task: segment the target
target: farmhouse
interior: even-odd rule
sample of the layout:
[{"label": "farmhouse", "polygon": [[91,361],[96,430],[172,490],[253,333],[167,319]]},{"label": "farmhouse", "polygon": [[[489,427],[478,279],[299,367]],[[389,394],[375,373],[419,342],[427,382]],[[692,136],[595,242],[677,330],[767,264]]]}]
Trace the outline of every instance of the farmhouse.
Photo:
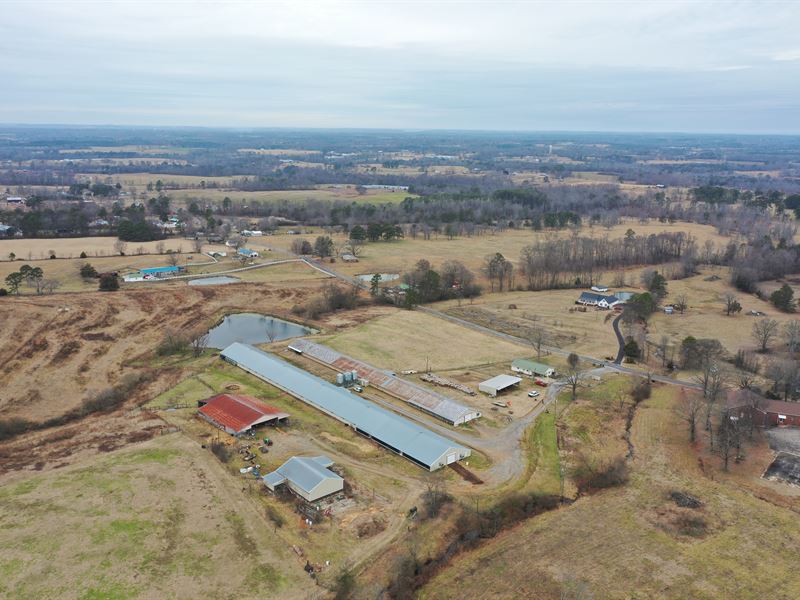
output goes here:
[{"label": "farmhouse", "polygon": [[483,382],[479,383],[478,387],[479,391],[486,393],[493,397],[495,397],[501,392],[509,389],[519,384],[522,380],[521,378],[509,375],[501,374]]},{"label": "farmhouse", "polygon": [[354,255],[350,253],[345,253],[341,255],[341,261],[351,263],[358,262],[358,258]]},{"label": "farmhouse", "polygon": [[416,424],[353,393],[315,376],[276,357],[246,344],[233,343],[219,354],[222,358],[351,427],[359,433],[377,442],[388,449],[431,471],[435,470],[470,456],[471,450]]},{"label": "farmhouse", "polygon": [[237,250],[237,254],[248,258],[259,258],[259,252],[250,249],[244,248],[240,248]]},{"label": "farmhouse", "polygon": [[521,373],[528,376],[553,377],[556,375],[556,370],[548,365],[530,360],[526,359],[516,359],[512,361],[511,368],[512,372]]},{"label": "farmhouse", "polygon": [[576,304],[579,304],[589,306],[595,306],[606,309],[610,308],[619,303],[621,301],[614,295],[604,295],[591,292],[583,292],[576,301]]},{"label": "farmhouse", "polygon": [[286,421],[290,415],[263,403],[254,397],[243,395],[221,394],[199,402],[200,407],[198,414],[212,424],[232,435],[237,435],[264,424],[269,423],[275,424]]},{"label": "farmhouse", "polygon": [[259,230],[243,230],[239,233],[243,236],[247,237],[260,236],[264,236],[263,231]]},{"label": "farmhouse", "polygon": [[800,402],[791,402],[767,399],[749,390],[732,390],[727,397],[728,408],[733,412],[738,412],[738,416],[745,417],[748,413],[752,414],[755,424],[761,427],[780,427],[785,426],[800,427]]},{"label": "farmhouse", "polygon": [[344,480],[328,468],[333,465],[333,461],[324,455],[315,457],[292,457],[277,469],[262,478],[265,485],[269,490],[274,491],[277,487],[285,484],[290,490],[308,502],[315,502],[325,497],[343,491]]}]

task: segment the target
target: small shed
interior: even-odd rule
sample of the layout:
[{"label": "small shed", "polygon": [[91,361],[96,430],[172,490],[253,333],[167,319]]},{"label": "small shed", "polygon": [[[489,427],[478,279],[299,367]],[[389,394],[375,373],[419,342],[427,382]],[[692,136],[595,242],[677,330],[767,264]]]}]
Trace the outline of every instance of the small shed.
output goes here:
[{"label": "small shed", "polygon": [[261,478],[269,490],[274,491],[279,486],[286,484],[290,490],[308,502],[315,502],[325,497],[343,491],[344,480],[328,468],[333,465],[333,461],[324,455],[315,457],[292,457],[277,469]]},{"label": "small shed", "polygon": [[237,254],[249,258],[259,258],[259,252],[246,248],[240,248],[237,250]]},{"label": "small shed", "polygon": [[518,385],[523,380],[519,377],[502,374],[482,382],[478,386],[479,391],[486,393],[493,397],[495,397],[501,392]]}]

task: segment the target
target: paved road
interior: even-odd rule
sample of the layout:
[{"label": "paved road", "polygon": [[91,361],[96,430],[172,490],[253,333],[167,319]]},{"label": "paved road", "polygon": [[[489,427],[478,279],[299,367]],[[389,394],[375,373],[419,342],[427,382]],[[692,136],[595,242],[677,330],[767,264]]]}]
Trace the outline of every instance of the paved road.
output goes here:
[{"label": "paved road", "polygon": [[625,343],[624,338],[621,332],[619,327],[619,323],[622,317],[622,314],[619,314],[612,322],[612,326],[618,342],[618,351],[617,356],[614,362],[619,366],[622,362],[624,357],[625,349],[624,350]]}]

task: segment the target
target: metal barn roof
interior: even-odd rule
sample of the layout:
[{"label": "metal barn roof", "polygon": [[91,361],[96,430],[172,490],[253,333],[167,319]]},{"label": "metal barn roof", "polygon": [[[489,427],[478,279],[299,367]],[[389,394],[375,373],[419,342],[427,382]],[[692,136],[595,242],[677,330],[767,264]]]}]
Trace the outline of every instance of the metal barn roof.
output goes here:
[{"label": "metal barn roof", "polygon": [[149,268],[141,269],[139,273],[146,274],[171,273],[180,271],[181,267],[177,266],[165,266],[163,267]]},{"label": "metal barn roof", "polygon": [[356,369],[360,378],[368,379],[369,383],[401,399],[418,408],[452,424],[462,424],[479,417],[481,413],[474,408],[466,406],[444,395],[422,386],[395,376],[366,363],[340,353],[329,347],[303,339],[292,341],[290,348],[345,373]]},{"label": "metal barn roof", "polygon": [[487,387],[495,389],[499,391],[520,383],[522,379],[511,375],[501,374],[480,383],[478,387]]},{"label": "metal barn roof", "polygon": [[270,488],[289,480],[296,486],[306,492],[311,492],[326,479],[342,480],[340,476],[327,468],[334,463],[328,457],[324,456],[317,457],[292,457],[273,472],[263,477],[264,481]]},{"label": "metal barn roof", "polygon": [[470,450],[352,393],[323,380],[272,355],[242,343],[234,343],[220,353],[223,358],[297,397],[305,402],[350,425],[391,449],[408,457],[432,470],[444,465],[450,456],[455,455],[455,460],[470,456]]},{"label": "metal barn roof", "polygon": [[234,433],[239,433],[248,429],[257,424],[290,417],[289,415],[263,403],[253,397],[242,395],[220,394],[209,399],[204,406],[200,408],[199,412],[224,428]]}]

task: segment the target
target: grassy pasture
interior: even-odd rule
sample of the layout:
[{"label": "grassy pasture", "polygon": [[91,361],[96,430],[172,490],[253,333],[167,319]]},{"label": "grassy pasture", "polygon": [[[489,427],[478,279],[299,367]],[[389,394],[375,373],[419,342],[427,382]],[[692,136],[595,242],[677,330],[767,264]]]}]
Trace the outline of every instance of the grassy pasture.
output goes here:
[{"label": "grassy pasture", "polygon": [[423,371],[428,363],[431,369],[440,371],[490,363],[509,362],[514,358],[525,355],[529,351],[526,347],[504,341],[417,311],[397,311],[385,316],[376,318],[352,329],[333,335],[322,342],[339,351],[370,363],[381,368],[400,370],[413,369]]},{"label": "grassy pasture", "polygon": [[[435,268],[448,260],[459,260],[478,273],[487,255],[499,252],[514,263],[518,263],[521,249],[526,245],[539,241],[545,241],[554,237],[565,237],[571,235],[570,230],[537,232],[530,230],[507,230],[500,233],[448,239],[442,235],[425,241],[421,235],[415,239],[409,238],[391,242],[366,243],[359,257],[359,263],[338,265],[337,269],[350,274],[375,272],[400,273],[410,269],[416,261],[423,258],[430,261]],[[582,235],[615,239],[622,237],[630,227],[640,236],[663,232],[684,231],[694,236],[701,245],[709,238],[718,245],[728,242],[728,238],[718,235],[715,229],[709,226],[683,223],[672,225],[655,222],[644,224],[628,221],[608,229],[600,227],[584,227],[581,231]],[[270,245],[287,251],[296,236],[277,235],[270,238]],[[337,244],[345,244],[346,235],[332,236]],[[319,233],[302,236],[312,241]],[[521,278],[517,276],[517,283],[522,284]],[[612,273],[605,278],[610,281]]]},{"label": "grassy pasture", "polygon": [[353,187],[349,186],[342,188],[323,187],[304,190],[265,191],[238,191],[233,189],[177,190],[170,190],[169,195],[176,201],[221,202],[225,197],[229,197],[233,202],[246,204],[255,201],[267,201],[284,200],[292,202],[299,202],[309,200],[332,200],[362,203],[380,203],[399,202],[408,196],[415,197],[405,192],[391,192],[380,190],[369,190],[364,194],[358,194]]},{"label": "grassy pasture", "polygon": [[[636,451],[631,479],[626,486],[584,497],[571,506],[536,517],[503,534],[478,549],[459,556],[422,591],[425,598],[447,598],[457,586],[461,598],[486,598],[486,590],[492,590],[492,597],[550,598],[571,586],[582,585],[597,598],[657,597],[662,598],[792,598],[800,595],[800,577],[795,572],[792,554],[782,550],[800,543],[800,532],[794,511],[771,504],[737,486],[719,482],[701,472],[691,449],[686,444],[686,432],[673,411],[674,389],[657,388],[652,399],[640,406],[634,421],[632,438]],[[698,510],[678,508],[668,496],[675,489],[693,494],[704,503]],[[701,534],[688,534],[682,523],[695,518],[706,524]]]},{"label": "grassy pasture", "polygon": [[[49,259],[49,251],[54,251],[57,258],[78,258],[83,251],[90,258],[116,255],[114,244],[118,241],[116,237],[107,236],[105,237],[59,238],[52,239],[32,238],[17,238],[0,240],[0,261],[7,261],[12,251],[16,256],[17,260],[30,260]],[[140,242],[128,242],[125,251],[127,255],[146,254],[155,254],[160,243],[165,249],[189,254],[193,249],[192,241],[176,237],[166,239],[162,241]],[[207,245],[203,246],[205,251],[216,250],[230,250],[221,245]]]},{"label": "grassy pasture", "polygon": [[198,444],[178,434],[158,438],[48,474],[29,474],[0,484],[0,543],[4,549],[0,561],[0,595],[17,598],[120,599],[143,597],[194,598],[205,595],[220,597],[234,594],[240,597],[294,597],[309,583],[299,560],[271,533],[264,518],[233,483],[224,479],[215,458]]}]

